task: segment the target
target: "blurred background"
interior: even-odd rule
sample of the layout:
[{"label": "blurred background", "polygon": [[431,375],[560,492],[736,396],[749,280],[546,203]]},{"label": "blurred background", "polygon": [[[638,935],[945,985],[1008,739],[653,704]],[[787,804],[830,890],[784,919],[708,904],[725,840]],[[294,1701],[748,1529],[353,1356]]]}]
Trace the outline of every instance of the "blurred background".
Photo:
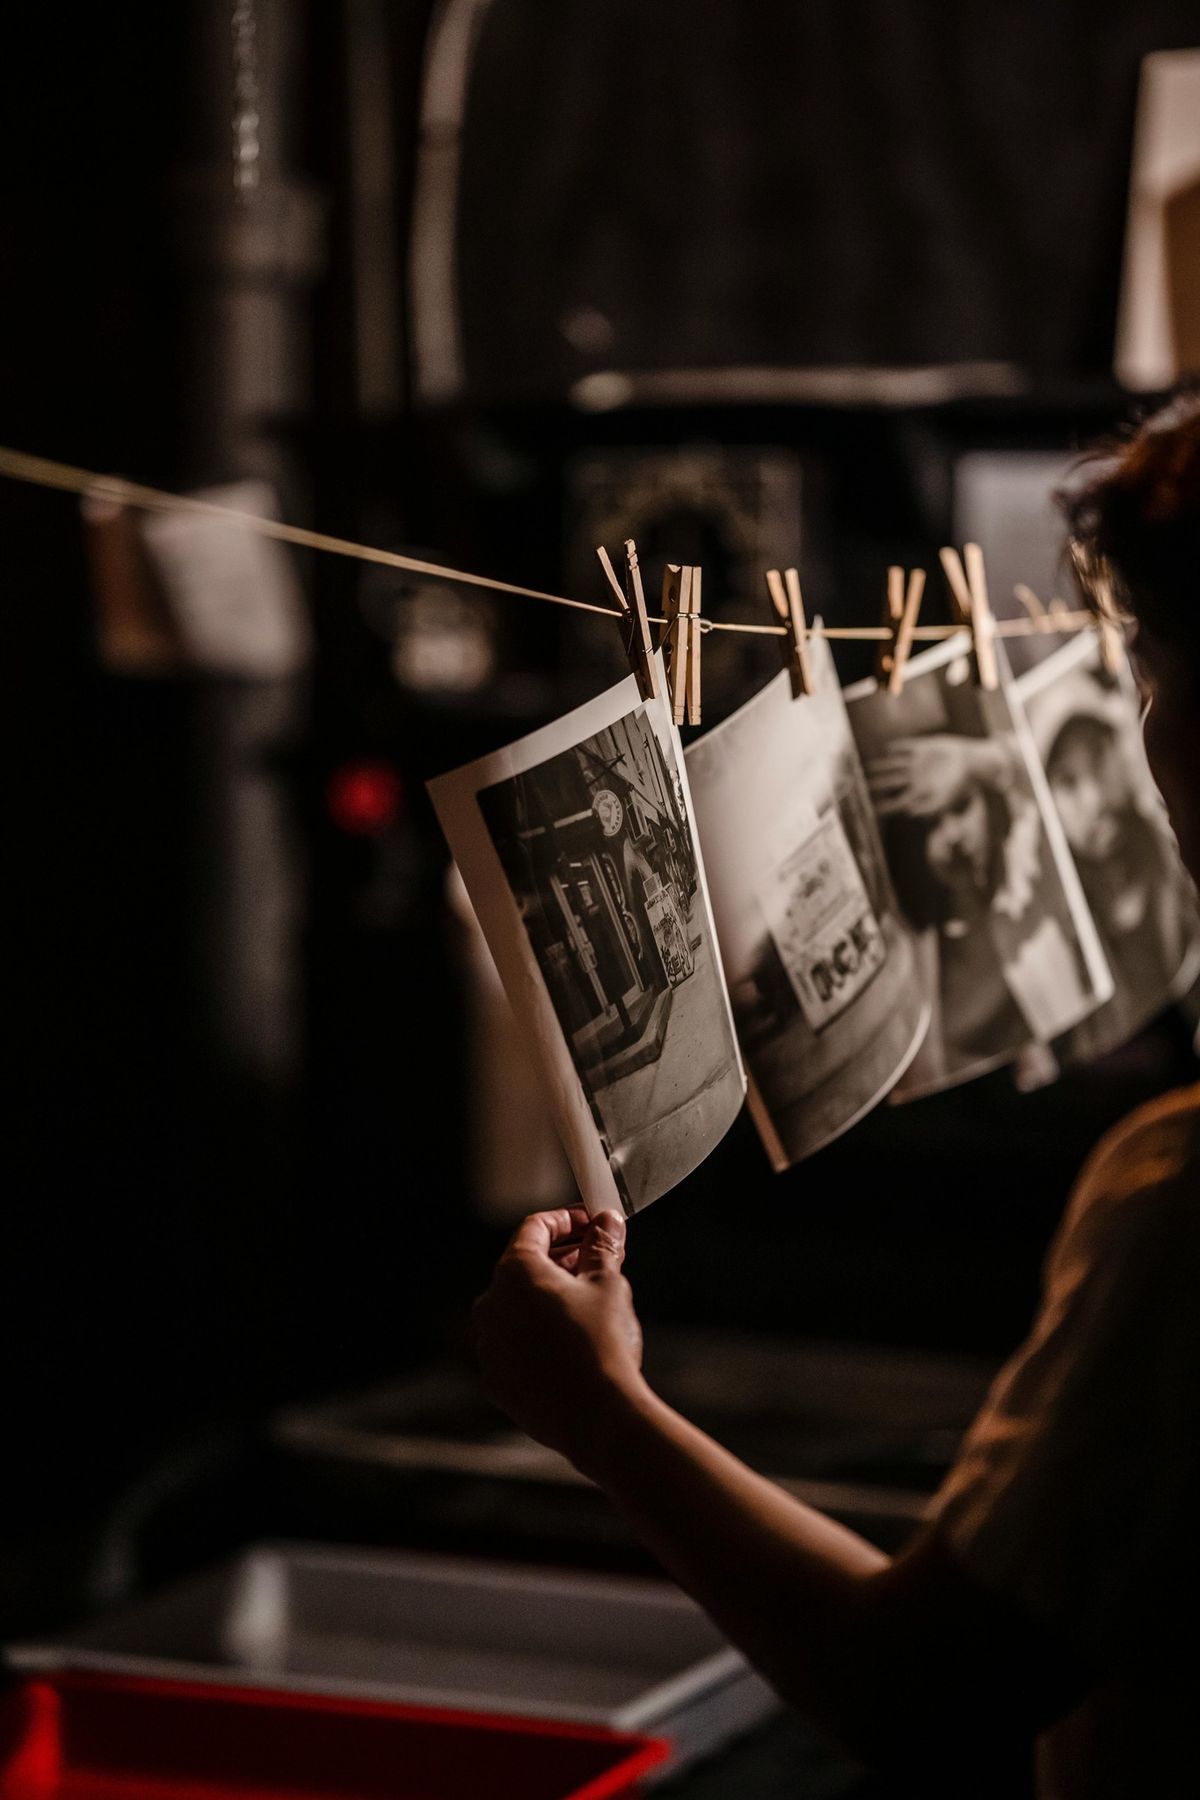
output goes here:
[{"label": "blurred background", "polygon": [[[1049,492],[1076,452],[1200,360],[1197,59],[1189,0],[1108,9],[1079,1],[663,0],[204,0],[120,7],[27,12],[5,58],[0,439],[21,450],[266,512],[340,536],[604,602],[593,546],[635,535],[652,590],[661,558],[703,564],[706,612],[766,621],[765,566],[799,563],[809,609],[838,624],[876,620],[888,561],[932,568],[938,544],[979,538],[999,611],[1016,581],[1066,594]],[[423,780],[547,721],[622,674],[620,643],[602,620],[264,543],[234,551],[198,526],[0,480],[0,545],[12,815],[7,1002],[12,1057],[3,1238],[3,1453],[0,1636],[51,1630],[262,1534],[472,1549],[637,1568],[640,1556],[590,1495],[489,1464],[465,1475],[448,1445],[505,1445],[464,1374],[468,1308],[516,1215],[571,1191],[486,961],[454,895]],[[942,1098],[875,1112],[842,1141],[776,1179],[745,1117],[693,1178],[635,1220],[628,1263],[652,1348],[685,1401],[766,1466],[893,1543],[909,1528],[989,1373],[1029,1321],[1044,1248],[1083,1154],[1130,1104],[1192,1074],[1193,1018],[1177,1008],[1107,1059],[1024,1095],[1006,1070]],[[707,640],[704,709],[714,723],[778,667],[772,645]]]}]

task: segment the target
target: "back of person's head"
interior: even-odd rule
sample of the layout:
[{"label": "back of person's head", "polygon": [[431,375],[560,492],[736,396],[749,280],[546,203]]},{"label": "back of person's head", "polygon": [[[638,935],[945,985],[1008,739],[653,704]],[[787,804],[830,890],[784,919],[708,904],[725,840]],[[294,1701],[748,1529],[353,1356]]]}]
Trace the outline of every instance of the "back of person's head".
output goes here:
[{"label": "back of person's head", "polygon": [[1200,387],[1192,386],[1143,421],[1124,442],[1101,451],[1081,465],[1070,489],[1061,498],[1085,570],[1109,577],[1116,601],[1143,627],[1178,653],[1200,681]]}]

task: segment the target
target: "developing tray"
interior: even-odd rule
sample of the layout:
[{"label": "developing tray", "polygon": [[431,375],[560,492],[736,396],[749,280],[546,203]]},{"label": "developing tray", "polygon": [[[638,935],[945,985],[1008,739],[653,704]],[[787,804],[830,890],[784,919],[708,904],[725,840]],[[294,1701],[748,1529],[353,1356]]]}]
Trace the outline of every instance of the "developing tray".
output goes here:
[{"label": "developing tray", "polygon": [[670,1769],[677,1770],[750,1728],[778,1705],[773,1692],[687,1597],[668,1583],[621,1576],[567,1574],[409,1553],[344,1551],[318,1546],[263,1544],[225,1565],[57,1640],[9,1648],[9,1663],[26,1671],[68,1668],[384,1700],[411,1706],[569,1722],[610,1731],[650,1733],[671,1743]]},{"label": "developing tray", "polygon": [[32,1678],[0,1697],[0,1794],[7,1800],[511,1800],[596,1800],[636,1794],[638,1779],[665,1754],[653,1740],[608,1734],[591,1728],[409,1709],[392,1704],[307,1695],[271,1693],[112,1675],[60,1673]]}]

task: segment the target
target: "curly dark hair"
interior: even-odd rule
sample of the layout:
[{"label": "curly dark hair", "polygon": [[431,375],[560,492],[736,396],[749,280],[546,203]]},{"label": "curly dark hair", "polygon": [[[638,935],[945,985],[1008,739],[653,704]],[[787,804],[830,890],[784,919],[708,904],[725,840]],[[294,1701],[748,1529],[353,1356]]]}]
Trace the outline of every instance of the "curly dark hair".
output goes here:
[{"label": "curly dark hair", "polygon": [[1101,447],[1079,464],[1058,499],[1071,528],[1085,600],[1099,609],[1095,577],[1108,577],[1116,602],[1156,637],[1189,653],[1200,676],[1200,609],[1197,582],[1200,569],[1200,385],[1191,383],[1139,424],[1121,441]]}]

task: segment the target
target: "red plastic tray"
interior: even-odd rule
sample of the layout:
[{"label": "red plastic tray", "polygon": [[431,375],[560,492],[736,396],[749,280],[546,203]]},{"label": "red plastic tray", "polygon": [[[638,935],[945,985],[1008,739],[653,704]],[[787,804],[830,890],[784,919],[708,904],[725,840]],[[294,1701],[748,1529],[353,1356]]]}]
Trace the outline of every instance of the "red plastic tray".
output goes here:
[{"label": "red plastic tray", "polygon": [[667,1756],[669,1745],[659,1740],[543,1722],[408,1708],[392,1704],[260,1691],[221,1689],[188,1683],[63,1672],[27,1680],[0,1700],[0,1795],[5,1800],[231,1800],[501,1800],[607,1800],[636,1793],[638,1779]]}]

